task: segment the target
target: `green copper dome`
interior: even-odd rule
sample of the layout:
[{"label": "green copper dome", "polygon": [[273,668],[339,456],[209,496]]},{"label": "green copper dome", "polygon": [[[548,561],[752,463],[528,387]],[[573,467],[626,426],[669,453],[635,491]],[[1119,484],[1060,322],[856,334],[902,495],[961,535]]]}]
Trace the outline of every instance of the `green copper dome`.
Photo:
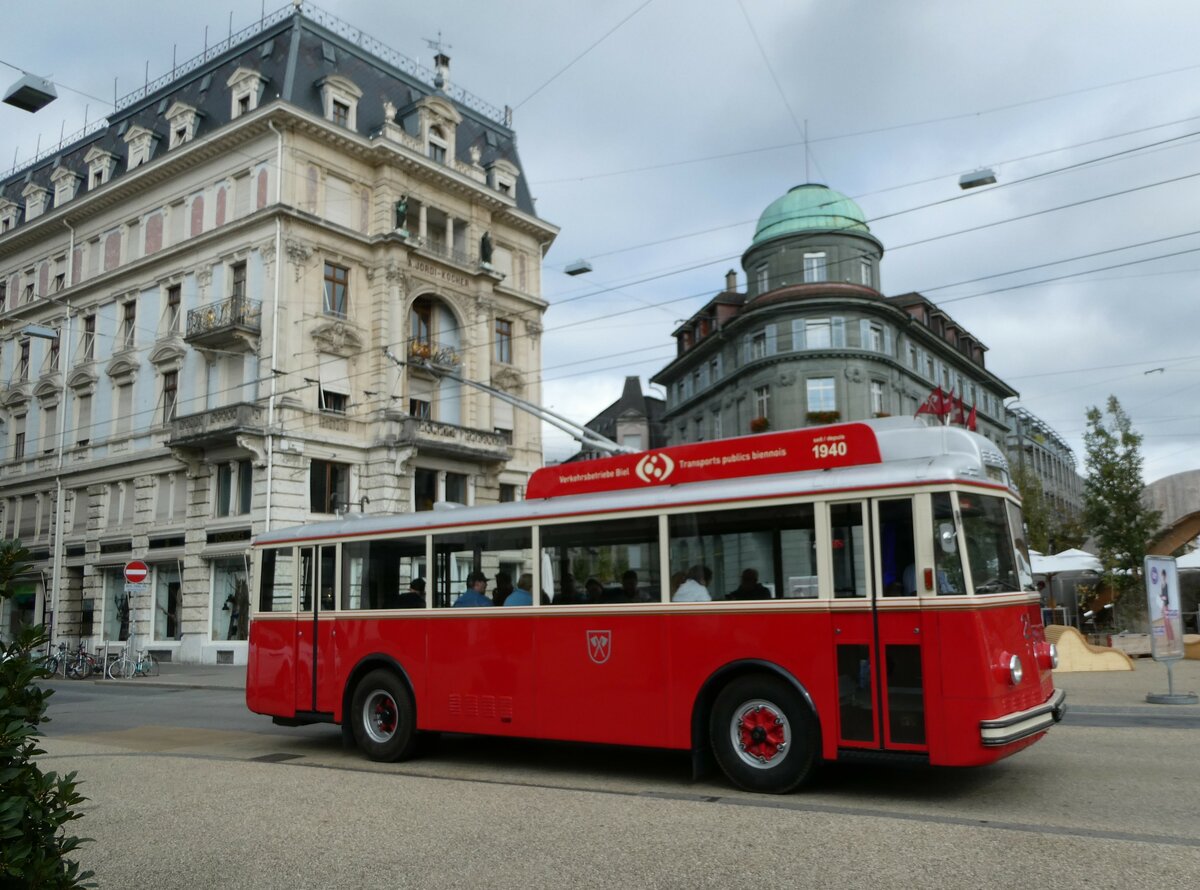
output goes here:
[{"label": "green copper dome", "polygon": [[762,214],[758,222],[752,246],[783,236],[816,231],[833,231],[870,234],[863,212],[853,200],[823,185],[815,184],[803,184],[795,187],[769,205]]}]

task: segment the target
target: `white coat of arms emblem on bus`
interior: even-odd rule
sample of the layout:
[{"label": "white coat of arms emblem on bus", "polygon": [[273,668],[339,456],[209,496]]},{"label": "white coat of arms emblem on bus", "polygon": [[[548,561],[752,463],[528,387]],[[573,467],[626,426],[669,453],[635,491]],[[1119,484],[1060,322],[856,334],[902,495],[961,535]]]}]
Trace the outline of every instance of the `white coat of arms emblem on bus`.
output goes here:
[{"label": "white coat of arms emblem on bus", "polygon": [[635,472],[638,478],[645,483],[653,483],[665,481],[671,474],[675,467],[674,461],[666,454],[651,454],[644,455],[636,466]]},{"label": "white coat of arms emblem on bus", "polygon": [[603,664],[608,661],[611,653],[611,632],[607,630],[590,630],[586,632],[589,656],[594,663]]}]

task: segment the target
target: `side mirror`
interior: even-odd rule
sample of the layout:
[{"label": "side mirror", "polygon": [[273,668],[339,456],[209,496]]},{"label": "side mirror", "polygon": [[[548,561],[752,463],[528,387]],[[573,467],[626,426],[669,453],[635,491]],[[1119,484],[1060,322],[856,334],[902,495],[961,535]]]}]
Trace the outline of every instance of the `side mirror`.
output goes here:
[{"label": "side mirror", "polygon": [[941,523],[939,526],[939,541],[942,551],[947,554],[952,554],[956,552],[957,548],[957,540],[954,525],[951,523]]}]

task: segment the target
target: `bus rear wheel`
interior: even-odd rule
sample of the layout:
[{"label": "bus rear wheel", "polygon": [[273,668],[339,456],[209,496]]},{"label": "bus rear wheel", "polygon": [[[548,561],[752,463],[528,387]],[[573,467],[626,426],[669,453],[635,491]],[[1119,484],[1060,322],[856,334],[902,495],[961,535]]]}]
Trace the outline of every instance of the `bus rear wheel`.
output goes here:
[{"label": "bus rear wheel", "polygon": [[710,716],[710,738],[714,754],[723,771],[735,785],[746,791],[783,794],[793,790],[811,776],[817,760],[818,733],[815,719],[809,706],[795,689],[780,678],[756,675],[734,679],[718,695]]},{"label": "bus rear wheel", "polygon": [[411,756],[417,736],[415,729],[415,713],[411,698],[405,686],[393,672],[385,669],[377,669],[367,674],[359,683],[353,694],[350,718],[356,745],[372,760],[386,762],[398,761]]}]

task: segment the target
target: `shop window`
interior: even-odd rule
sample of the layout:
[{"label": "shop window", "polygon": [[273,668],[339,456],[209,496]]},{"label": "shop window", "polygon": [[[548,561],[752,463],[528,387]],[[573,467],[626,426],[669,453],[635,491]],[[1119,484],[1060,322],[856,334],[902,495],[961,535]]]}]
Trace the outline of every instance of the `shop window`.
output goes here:
[{"label": "shop window", "polygon": [[163,566],[157,566],[155,572],[155,599],[153,639],[157,641],[177,641],[182,639],[182,601],[181,578],[178,564]]},{"label": "shop window", "polygon": [[212,640],[217,641],[245,641],[248,637],[249,599],[248,573],[245,559],[241,556],[212,560]]}]

